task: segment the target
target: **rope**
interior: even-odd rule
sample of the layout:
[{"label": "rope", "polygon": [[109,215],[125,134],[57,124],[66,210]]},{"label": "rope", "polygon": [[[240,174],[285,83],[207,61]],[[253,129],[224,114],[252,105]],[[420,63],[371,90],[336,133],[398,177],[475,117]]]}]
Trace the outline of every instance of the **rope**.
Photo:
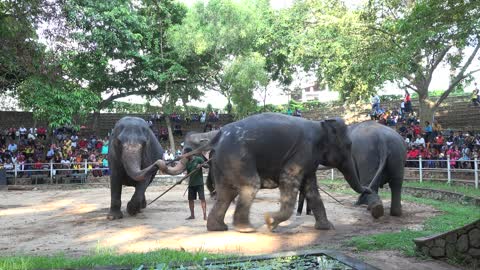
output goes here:
[{"label": "rope", "polygon": [[343,206],[343,203],[338,200],[330,194],[320,187],[317,188],[322,191],[327,194],[327,195],[333,199],[341,205]]},{"label": "rope", "polygon": [[176,186],[180,184],[186,179],[191,176],[191,175],[197,171],[202,168],[202,166],[209,162],[211,160],[209,159],[207,160],[201,164],[200,163],[200,167],[195,168],[194,170],[189,173],[170,187],[157,197],[149,203],[147,204],[149,205],[156,201],[157,200],[165,194]]}]

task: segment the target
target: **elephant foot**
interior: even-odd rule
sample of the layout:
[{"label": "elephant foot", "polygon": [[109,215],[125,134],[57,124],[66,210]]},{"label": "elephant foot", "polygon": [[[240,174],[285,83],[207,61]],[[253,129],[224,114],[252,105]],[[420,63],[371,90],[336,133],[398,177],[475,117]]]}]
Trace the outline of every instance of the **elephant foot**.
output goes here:
[{"label": "elephant foot", "polygon": [[391,216],[401,216],[402,214],[402,209],[400,208],[391,208],[390,213]]},{"label": "elephant foot", "polygon": [[326,230],[335,229],[332,223],[327,220],[325,221],[317,221],[315,224],[315,229],[320,230]]},{"label": "elephant foot", "polygon": [[109,211],[111,212],[107,215],[107,219],[110,220],[114,220],[123,218],[123,213],[120,211]]},{"label": "elephant foot", "polygon": [[209,218],[207,221],[207,230],[210,231],[226,231],[228,230],[228,226],[225,223],[221,222],[211,221]]},{"label": "elephant foot", "polygon": [[141,209],[140,208],[140,207],[131,201],[129,203],[128,201],[127,207],[127,211],[129,215],[134,216],[138,213],[139,213]]},{"label": "elephant foot", "polygon": [[384,208],[382,203],[381,202],[377,202],[369,206],[369,209],[371,213],[372,217],[375,217],[373,218],[377,219],[381,217],[384,216]]},{"label": "elephant foot", "polygon": [[251,233],[256,231],[256,229],[250,224],[241,224],[239,225],[234,225],[234,229],[239,232],[244,233]]},{"label": "elephant foot", "polygon": [[264,217],[265,221],[266,224],[269,231],[273,231],[278,225],[278,223],[276,223],[274,218],[272,217],[270,213],[265,213]]},{"label": "elephant foot", "polygon": [[144,209],[147,207],[147,203],[145,197],[142,201],[141,208]]}]

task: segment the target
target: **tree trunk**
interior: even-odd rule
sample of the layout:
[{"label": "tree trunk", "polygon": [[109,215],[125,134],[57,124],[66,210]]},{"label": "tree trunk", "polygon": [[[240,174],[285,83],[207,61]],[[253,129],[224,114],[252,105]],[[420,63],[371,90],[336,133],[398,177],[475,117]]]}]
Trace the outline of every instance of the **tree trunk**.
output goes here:
[{"label": "tree trunk", "polygon": [[424,121],[428,121],[433,124],[434,119],[434,115],[437,108],[435,105],[435,103],[426,96],[419,95],[419,112],[418,117],[420,120],[422,125],[426,122]]},{"label": "tree trunk", "polygon": [[168,135],[170,146],[171,153],[175,153],[175,146],[173,134],[170,119],[170,115],[165,115],[166,126],[167,126],[168,131]]},{"label": "tree trunk", "polygon": [[93,113],[92,126],[92,130],[95,132],[93,133],[99,135],[99,129],[98,120],[100,115],[100,111],[94,111]]}]

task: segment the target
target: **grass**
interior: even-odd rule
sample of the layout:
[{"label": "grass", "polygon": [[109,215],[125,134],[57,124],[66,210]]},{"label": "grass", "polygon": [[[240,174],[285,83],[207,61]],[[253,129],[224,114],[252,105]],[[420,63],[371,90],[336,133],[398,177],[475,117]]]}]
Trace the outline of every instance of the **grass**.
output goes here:
[{"label": "grass", "polygon": [[[414,238],[432,235],[449,231],[465,225],[474,221],[480,219],[480,208],[474,206],[455,203],[444,203],[446,202],[425,198],[420,198],[404,194],[401,200],[420,204],[429,205],[442,212],[442,214],[429,218],[425,222],[422,229],[418,230],[405,229],[399,232],[383,233],[373,235],[354,237],[346,243],[349,246],[353,246],[359,251],[390,250],[400,250],[406,255],[411,256],[415,255],[415,245],[413,241]],[[452,186],[445,183],[427,182],[420,183],[418,182],[404,182],[404,186],[418,187],[436,189],[450,191],[464,194],[469,196],[480,197],[480,191],[475,189],[474,187]],[[320,184],[325,185],[339,193],[346,194],[356,194],[347,184],[345,180],[321,180]],[[384,192],[380,191],[381,198],[390,198],[390,192]]]},{"label": "grass", "polygon": [[87,268],[92,268],[96,266],[106,266],[110,265],[125,266],[139,267],[142,264],[148,267],[152,267],[161,264],[167,265],[171,262],[188,262],[190,263],[201,262],[205,259],[216,259],[225,257],[221,255],[214,255],[203,252],[188,253],[188,252],[165,249],[144,253],[117,254],[114,250],[97,249],[90,255],[74,258],[70,258],[63,254],[58,254],[51,256],[18,256],[0,257],[0,270],[12,270],[43,269],[53,269],[78,268],[82,267]]},{"label": "grass", "polygon": [[468,187],[462,186],[450,185],[446,183],[442,182],[423,181],[422,183],[414,181],[406,181],[402,184],[407,187],[412,187],[425,188],[442,190],[454,192],[463,194],[468,196],[475,197],[479,197],[480,199],[480,189],[476,189],[472,186]]},{"label": "grass", "polygon": [[[431,199],[414,197],[409,195],[403,195],[402,200],[431,206],[438,210],[442,211],[443,213],[434,217],[428,218],[423,225],[422,230],[412,230],[408,229],[397,232],[376,234],[376,235],[354,237],[346,244],[355,247],[360,251],[383,250],[400,250],[406,255],[411,256],[415,255],[415,245],[412,239],[419,237],[427,236],[452,230],[472,222],[480,218],[480,208],[473,206],[468,206],[455,203],[447,203]],[[389,197],[389,193],[382,192],[380,197],[384,198]]]}]

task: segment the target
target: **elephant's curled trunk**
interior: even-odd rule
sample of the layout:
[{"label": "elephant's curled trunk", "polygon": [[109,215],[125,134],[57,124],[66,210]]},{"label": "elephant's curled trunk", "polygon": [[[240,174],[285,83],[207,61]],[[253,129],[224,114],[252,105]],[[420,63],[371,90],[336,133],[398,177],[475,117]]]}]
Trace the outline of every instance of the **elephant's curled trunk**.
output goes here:
[{"label": "elephant's curled trunk", "polygon": [[140,144],[124,144],[122,148],[122,153],[121,157],[123,161],[124,168],[126,172],[129,177],[136,181],[143,181],[156,173],[158,169],[157,165],[154,163],[143,169],[141,169],[142,151],[143,146]]}]

